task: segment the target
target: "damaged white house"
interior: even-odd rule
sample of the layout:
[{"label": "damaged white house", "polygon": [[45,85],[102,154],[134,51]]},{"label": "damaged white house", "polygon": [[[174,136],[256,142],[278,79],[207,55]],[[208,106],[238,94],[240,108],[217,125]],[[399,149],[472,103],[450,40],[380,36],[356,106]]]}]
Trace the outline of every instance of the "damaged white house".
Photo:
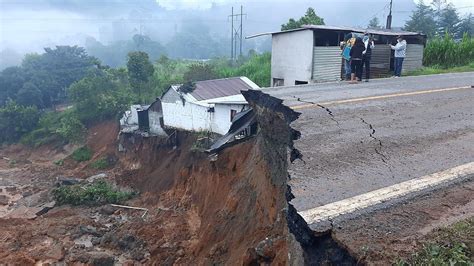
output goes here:
[{"label": "damaged white house", "polygon": [[163,128],[163,115],[162,111],[161,102],[158,98],[152,104],[148,105],[132,105],[129,110],[125,111],[124,115],[120,120],[121,133],[139,133],[146,136],[165,136],[167,135]]},{"label": "damaged white house", "polygon": [[237,77],[233,78],[228,78],[195,82],[193,90],[188,92],[180,91],[181,85],[173,85],[165,91],[161,98],[163,121],[164,127],[180,129],[192,131],[207,131],[217,133],[223,135],[227,133],[232,123],[232,120],[236,114],[249,108],[247,102],[241,93],[241,91],[260,89],[259,86],[246,77]]}]

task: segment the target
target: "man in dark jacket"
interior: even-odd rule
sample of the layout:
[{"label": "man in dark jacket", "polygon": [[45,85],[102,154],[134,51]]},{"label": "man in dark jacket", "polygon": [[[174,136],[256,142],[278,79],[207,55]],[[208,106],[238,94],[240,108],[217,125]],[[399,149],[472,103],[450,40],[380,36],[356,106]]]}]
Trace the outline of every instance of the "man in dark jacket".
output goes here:
[{"label": "man in dark jacket", "polygon": [[365,51],[363,53],[363,57],[362,62],[363,66],[365,69],[365,82],[368,82],[370,78],[370,63],[372,54],[372,50],[375,46],[374,47],[374,42],[372,38],[369,34],[366,33],[363,40],[364,42],[365,47]]}]

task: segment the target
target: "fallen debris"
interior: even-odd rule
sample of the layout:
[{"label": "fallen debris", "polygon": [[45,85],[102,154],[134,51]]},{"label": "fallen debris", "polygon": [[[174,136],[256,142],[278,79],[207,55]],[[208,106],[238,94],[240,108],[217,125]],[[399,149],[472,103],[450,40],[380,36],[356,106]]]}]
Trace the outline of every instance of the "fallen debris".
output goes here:
[{"label": "fallen debris", "polygon": [[136,207],[121,205],[114,204],[110,204],[111,206],[116,207],[129,209],[140,210],[144,211],[144,212],[141,217],[144,218],[146,214],[147,214],[149,210],[145,208]]}]

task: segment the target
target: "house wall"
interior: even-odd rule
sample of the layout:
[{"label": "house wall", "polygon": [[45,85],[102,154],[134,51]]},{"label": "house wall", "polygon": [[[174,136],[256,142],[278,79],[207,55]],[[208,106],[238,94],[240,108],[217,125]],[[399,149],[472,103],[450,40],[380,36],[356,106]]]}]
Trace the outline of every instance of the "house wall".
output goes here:
[{"label": "house wall", "polygon": [[410,71],[416,70],[422,67],[424,46],[421,44],[407,44],[406,56],[403,63],[402,72],[404,73]]},{"label": "house wall", "polygon": [[336,81],[340,80],[341,76],[341,71],[342,61],[341,50],[339,46],[315,46],[314,49],[313,61],[314,59],[313,68],[313,75],[312,77],[313,81],[318,82]]},{"label": "house wall", "polygon": [[208,111],[207,107],[188,102],[183,102],[176,91],[171,89],[163,96],[162,100],[163,118],[164,126],[169,127],[192,131],[203,131],[211,129],[211,123],[214,113]]},{"label": "house wall", "polygon": [[279,34],[273,34],[272,39],[271,75],[272,79],[271,84],[274,85],[273,78],[284,79],[283,85],[288,86],[295,85],[295,80],[310,82],[312,74],[313,50],[313,30],[303,30]]},{"label": "house wall", "polygon": [[128,117],[128,121],[125,122],[130,125],[134,124],[138,125],[138,114],[137,109],[140,109],[141,107],[141,105],[132,105],[130,109],[131,113],[132,114]]},{"label": "house wall", "polygon": [[238,112],[237,113],[242,111],[246,109],[248,109],[248,105],[222,104],[215,104],[214,111],[215,109],[214,119],[212,122],[212,131],[219,134],[224,135],[228,132],[232,123],[230,117],[231,119],[231,110],[235,110]]},{"label": "house wall", "polygon": [[160,121],[163,117],[163,113],[150,110],[149,111],[149,121],[150,133],[156,135],[166,135],[160,123]]}]

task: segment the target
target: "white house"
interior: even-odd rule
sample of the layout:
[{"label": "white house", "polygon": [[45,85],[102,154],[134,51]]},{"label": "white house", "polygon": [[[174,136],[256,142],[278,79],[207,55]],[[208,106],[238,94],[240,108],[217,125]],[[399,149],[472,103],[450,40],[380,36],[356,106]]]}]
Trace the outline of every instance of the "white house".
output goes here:
[{"label": "white house", "polygon": [[147,136],[159,136],[157,135],[165,136],[167,135],[162,126],[163,122],[163,115],[162,110],[161,103],[160,99],[156,99],[152,104],[148,105],[132,105],[130,109],[126,111],[120,121],[121,133],[138,133]]},{"label": "white house", "polygon": [[181,129],[192,131],[208,131],[224,135],[230,128],[233,117],[239,112],[248,109],[248,103],[240,92],[252,89],[259,89],[258,85],[245,77],[237,77],[235,78],[230,78],[202,81],[195,82],[195,87],[193,91],[186,93],[180,90],[181,85],[173,85],[165,92],[161,98],[163,117],[163,123],[165,127]]}]

